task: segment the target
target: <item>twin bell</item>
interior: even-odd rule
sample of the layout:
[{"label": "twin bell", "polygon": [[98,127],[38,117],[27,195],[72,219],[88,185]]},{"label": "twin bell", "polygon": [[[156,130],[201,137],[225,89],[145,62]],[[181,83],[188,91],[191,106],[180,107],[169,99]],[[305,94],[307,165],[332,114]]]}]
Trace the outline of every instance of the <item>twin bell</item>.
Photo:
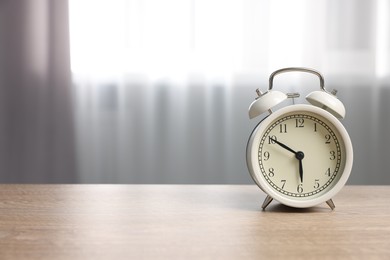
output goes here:
[{"label": "twin bell", "polygon": [[280,91],[273,90],[273,79],[276,75],[287,72],[291,72],[295,71],[311,73],[317,75],[320,81],[320,90],[314,91],[306,96],[306,100],[311,104],[318,107],[322,108],[330,113],[337,118],[341,119],[345,117],[345,108],[343,104],[336,96],[337,91],[328,92],[324,86],[324,80],[321,74],[315,70],[306,68],[298,67],[290,67],[277,70],[270,75],[269,82],[269,87],[268,92],[262,93],[257,89],[256,91],[258,96],[255,101],[252,102],[249,108],[249,118],[251,119],[256,117],[262,114],[267,111],[271,112],[271,108],[279,104],[285,100],[290,97],[297,97],[300,95],[298,93],[290,94],[286,94]]}]

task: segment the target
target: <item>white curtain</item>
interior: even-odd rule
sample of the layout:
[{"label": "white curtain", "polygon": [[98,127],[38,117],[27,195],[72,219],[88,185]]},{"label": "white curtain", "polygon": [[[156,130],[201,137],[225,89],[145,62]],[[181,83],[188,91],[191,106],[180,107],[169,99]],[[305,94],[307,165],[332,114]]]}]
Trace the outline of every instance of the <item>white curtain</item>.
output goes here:
[{"label": "white curtain", "polygon": [[339,75],[353,75],[373,77],[382,77],[388,75],[390,70],[389,37],[389,2],[384,0],[326,0],[316,1],[300,0],[296,1],[278,0],[227,0],[168,0],[163,2],[156,0],[70,1],[72,48],[72,70],[78,78],[93,80],[121,78],[125,74],[143,75],[152,81],[167,79],[186,83],[190,75],[200,75],[209,79],[230,80],[238,75],[247,74],[266,76],[275,69],[285,66],[307,66],[316,68],[328,76]]},{"label": "white curtain", "polygon": [[[255,123],[247,120],[247,108],[254,97],[254,90],[258,87],[266,91],[268,77],[271,72],[282,67],[297,66],[311,67],[324,73],[327,88],[337,88],[347,108],[347,118],[344,122],[355,144],[355,172],[350,179],[352,183],[390,183],[390,177],[380,173],[386,166],[386,145],[376,136],[390,129],[388,120],[379,120],[379,115],[390,111],[386,101],[389,96],[388,81],[390,73],[390,3],[385,0],[322,0],[318,1],[296,0],[211,0],[98,0],[82,1],[70,0],[71,61],[76,101],[76,127],[80,177],[83,182],[182,183],[251,183],[245,164],[245,147],[247,138]],[[282,75],[277,83],[280,90],[301,92],[302,96],[318,87],[318,82],[309,75]],[[367,171],[377,173],[367,178]]]},{"label": "white curtain", "polygon": [[[0,4],[0,182],[59,183],[252,183],[245,165],[245,148],[248,135],[258,121],[247,119],[247,108],[255,96],[255,89],[267,90],[268,74],[279,68],[290,66],[304,66],[316,69],[324,74],[327,89],[337,88],[339,96],[346,106],[347,116],[344,122],[351,136],[355,149],[355,161],[350,183],[359,184],[390,184],[390,177],[387,173],[389,156],[390,108],[390,36],[390,3],[385,0],[320,0],[316,1],[246,0],[165,0],[69,0],[50,1],[46,0],[2,0]],[[318,86],[318,79],[309,74],[282,74],[278,78],[274,86],[283,91],[299,91],[303,97]],[[305,102],[302,97],[295,102]]]},{"label": "white curtain", "polygon": [[75,139],[72,112],[72,104],[68,17],[68,1],[33,0],[2,0],[0,4],[0,182],[22,183],[74,182],[78,181],[75,152]]}]

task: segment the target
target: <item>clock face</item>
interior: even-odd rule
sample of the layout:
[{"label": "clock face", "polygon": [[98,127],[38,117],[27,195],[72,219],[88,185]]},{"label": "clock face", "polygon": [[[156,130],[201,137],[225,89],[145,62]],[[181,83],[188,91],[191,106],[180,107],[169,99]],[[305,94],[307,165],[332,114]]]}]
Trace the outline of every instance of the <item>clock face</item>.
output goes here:
[{"label": "clock face", "polygon": [[250,152],[253,177],[260,187],[273,197],[277,199],[282,200],[293,206],[300,206],[288,201],[307,201],[323,197],[323,201],[329,199],[330,193],[334,195],[345,183],[349,174],[352,157],[352,147],[349,137],[341,123],[327,112],[319,108],[306,105],[295,105],[272,114],[261,123],[254,133],[254,138],[251,139]]}]

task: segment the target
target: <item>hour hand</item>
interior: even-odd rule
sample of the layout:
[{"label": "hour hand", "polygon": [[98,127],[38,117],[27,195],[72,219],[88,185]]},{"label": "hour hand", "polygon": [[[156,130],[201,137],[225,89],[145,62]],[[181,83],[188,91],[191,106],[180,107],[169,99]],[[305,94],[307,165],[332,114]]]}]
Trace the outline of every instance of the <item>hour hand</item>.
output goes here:
[{"label": "hour hand", "polygon": [[298,153],[286,145],[280,142],[275,139],[270,137],[271,140],[280,146],[289,151],[295,154],[296,154]]}]

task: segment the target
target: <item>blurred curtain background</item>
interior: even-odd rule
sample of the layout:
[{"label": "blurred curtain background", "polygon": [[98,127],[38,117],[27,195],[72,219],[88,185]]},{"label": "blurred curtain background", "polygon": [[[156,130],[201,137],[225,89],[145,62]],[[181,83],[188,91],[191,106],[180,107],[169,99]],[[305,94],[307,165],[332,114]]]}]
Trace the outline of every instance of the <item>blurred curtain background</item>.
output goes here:
[{"label": "blurred curtain background", "polygon": [[[327,89],[336,88],[347,109],[347,118],[343,121],[351,136],[355,152],[354,168],[350,180],[350,184],[390,184],[390,176],[387,171],[390,123],[388,118],[390,91],[390,4],[384,0],[323,0],[319,1],[255,0],[215,0],[211,1],[199,0],[93,0],[75,1],[22,0],[0,2],[0,59],[1,109],[0,113],[1,167],[0,182],[144,183],[252,183],[245,165],[245,148],[248,136],[259,120],[248,121],[247,108],[254,98],[256,87],[266,91],[269,74],[280,68],[292,66],[312,67],[323,73]],[[299,91],[302,97],[319,87],[318,80],[311,75],[282,74],[274,84],[282,91]],[[294,102],[305,102],[303,97]]]},{"label": "blurred curtain background", "polygon": [[78,180],[76,163],[74,125],[71,82],[68,17],[68,3],[64,1],[36,0],[32,1],[26,0],[2,0],[0,4],[0,182],[74,182]]}]

